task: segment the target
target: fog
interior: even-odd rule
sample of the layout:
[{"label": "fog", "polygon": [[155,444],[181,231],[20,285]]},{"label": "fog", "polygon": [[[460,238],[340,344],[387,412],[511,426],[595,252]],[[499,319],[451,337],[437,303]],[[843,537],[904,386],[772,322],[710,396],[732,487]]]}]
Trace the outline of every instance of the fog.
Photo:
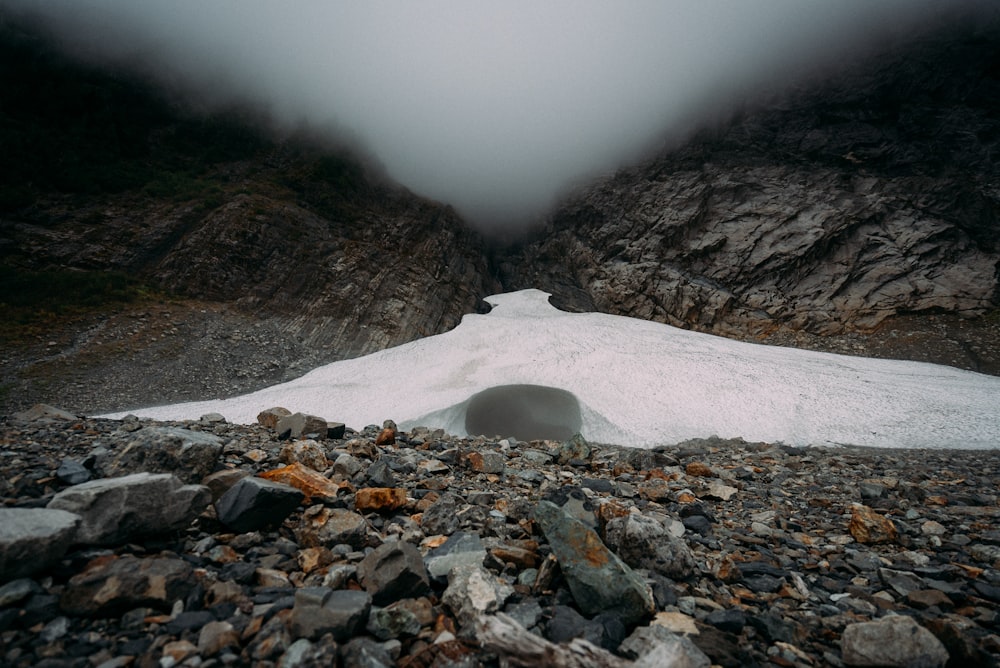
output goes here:
[{"label": "fog", "polygon": [[301,0],[290,3],[261,0],[0,0],[0,7],[40,19],[67,50],[87,60],[140,70],[204,109],[240,100],[262,107],[282,126],[336,127],[373,153],[391,177],[416,192],[451,204],[471,222],[487,230],[514,229],[535,221],[568,189],[627,164],[705,124],[713,123],[763,90],[776,91],[809,71],[830,69],[920,27],[946,20],[945,11],[991,4],[966,0],[635,0],[620,2],[584,0],[488,0],[359,1]]}]

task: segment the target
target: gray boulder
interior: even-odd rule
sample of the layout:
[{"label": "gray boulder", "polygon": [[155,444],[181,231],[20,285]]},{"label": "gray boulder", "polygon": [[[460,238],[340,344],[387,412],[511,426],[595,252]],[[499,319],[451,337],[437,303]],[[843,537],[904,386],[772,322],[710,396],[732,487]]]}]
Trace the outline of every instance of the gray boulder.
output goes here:
[{"label": "gray boulder", "polygon": [[0,508],[0,582],[17,579],[44,570],[59,560],[73,542],[81,520],[78,515],[64,510],[44,508]]},{"label": "gray boulder", "polygon": [[546,501],[540,501],[535,511],[535,517],[551,547],[574,599],[582,612],[592,615],[605,611],[617,613],[625,627],[637,622],[653,613],[655,606],[651,588],[617,556],[607,548],[596,533],[578,520],[569,516],[556,505]]},{"label": "gray boulder", "polygon": [[426,535],[450,535],[458,531],[461,525],[461,517],[459,513],[465,503],[460,497],[447,491],[441,495],[439,499],[432,504],[424,511],[421,526]]},{"label": "gray boulder", "polygon": [[386,605],[396,600],[421,596],[429,591],[429,581],[422,557],[418,549],[409,543],[394,541],[382,544],[362,560],[358,566],[358,579],[377,605]]},{"label": "gray boulder", "polygon": [[874,621],[851,624],[844,629],[841,640],[842,661],[848,666],[871,666],[937,668],[943,667],[949,661],[949,653],[942,643],[928,630],[909,617],[890,615]]},{"label": "gray boulder", "polygon": [[326,438],[328,431],[327,421],[323,418],[312,415],[297,412],[290,415],[282,417],[276,423],[275,430],[279,439],[298,439],[306,435],[313,435],[319,438]]},{"label": "gray boulder", "polygon": [[297,508],[304,497],[303,492],[291,486],[252,476],[248,476],[239,480],[216,501],[215,507],[218,518],[224,525],[237,532],[248,532],[278,525],[292,512]]},{"label": "gray boulder", "polygon": [[513,588],[499,579],[481,565],[465,565],[454,568],[449,576],[449,584],[442,596],[442,602],[451,609],[462,630],[473,631],[477,619],[482,615],[495,613],[501,609],[506,601],[514,592]]},{"label": "gray boulder", "polygon": [[636,666],[669,666],[673,668],[709,668],[711,660],[698,646],[687,637],[674,633],[662,626],[644,626],[638,628],[622,642],[618,649],[619,653],[629,658],[638,659]]},{"label": "gray boulder", "polygon": [[462,565],[482,566],[487,554],[486,550],[478,534],[464,531],[453,534],[440,546],[431,550],[424,559],[425,566],[430,577],[443,583],[452,569]]},{"label": "gray boulder", "polygon": [[111,461],[102,465],[106,477],[121,476],[139,472],[173,473],[186,483],[197,483],[213,471],[223,448],[222,440],[215,435],[171,427],[146,427],[136,432],[130,442],[119,452],[113,453]]},{"label": "gray boulder", "polygon": [[48,504],[48,508],[70,512],[80,516],[81,522],[73,542],[84,544],[113,544],[126,542],[134,538],[185,528],[210,502],[211,494],[208,488],[200,485],[183,485],[175,476],[168,474],[138,473],[122,477],[98,479],[68,488],[57,494]]},{"label": "gray boulder", "polygon": [[296,591],[295,602],[289,622],[289,627],[293,636],[297,638],[317,639],[327,633],[331,633],[337,642],[343,642],[363,630],[368,620],[372,604],[372,597],[365,592],[354,590],[333,590],[323,587],[306,587]]},{"label": "gray boulder", "polygon": [[614,518],[608,522],[605,531],[605,539],[608,546],[612,549],[631,567],[647,569],[675,579],[682,579],[691,575],[694,569],[695,561],[691,550],[683,540],[672,535],[666,526],[661,522],[645,515],[631,514],[622,517]]}]

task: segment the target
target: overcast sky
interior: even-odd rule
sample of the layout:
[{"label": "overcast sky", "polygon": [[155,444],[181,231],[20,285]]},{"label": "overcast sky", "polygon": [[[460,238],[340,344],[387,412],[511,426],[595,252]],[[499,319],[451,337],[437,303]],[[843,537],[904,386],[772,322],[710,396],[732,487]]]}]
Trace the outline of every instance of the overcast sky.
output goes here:
[{"label": "overcast sky", "polygon": [[79,55],[136,66],[188,91],[202,104],[241,97],[260,103],[282,122],[346,128],[376,155],[392,177],[417,192],[452,204],[474,224],[515,225],[541,215],[567,187],[635,160],[666,137],[682,135],[698,124],[720,116],[730,104],[763,84],[774,90],[804,68],[839,63],[936,15],[944,5],[990,4],[984,0],[507,0],[336,1],[329,0],[0,0],[0,5],[38,12]]}]

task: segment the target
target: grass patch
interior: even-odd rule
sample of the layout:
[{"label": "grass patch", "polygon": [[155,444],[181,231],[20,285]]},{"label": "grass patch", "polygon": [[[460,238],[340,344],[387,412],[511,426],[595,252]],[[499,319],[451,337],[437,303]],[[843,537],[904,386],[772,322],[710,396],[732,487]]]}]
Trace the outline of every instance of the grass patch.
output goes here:
[{"label": "grass patch", "polygon": [[0,265],[0,307],[6,316],[0,324],[0,337],[7,341],[15,341],[38,334],[68,317],[79,315],[153,296],[153,291],[135,279],[121,272],[99,271],[79,271],[60,269],[41,271],[28,271]]}]

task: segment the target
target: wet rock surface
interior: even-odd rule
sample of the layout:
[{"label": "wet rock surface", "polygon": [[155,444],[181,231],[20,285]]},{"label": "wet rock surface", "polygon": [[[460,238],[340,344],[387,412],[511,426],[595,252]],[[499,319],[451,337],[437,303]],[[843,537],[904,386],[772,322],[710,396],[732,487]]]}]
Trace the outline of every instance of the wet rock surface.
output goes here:
[{"label": "wet rock surface", "polygon": [[[456,438],[422,428],[396,433],[392,444],[375,445],[383,426],[347,429],[342,438],[281,439],[273,425],[231,426],[216,415],[188,422],[114,421],[49,414],[3,419],[0,435],[0,495],[3,513],[60,513],[53,531],[13,532],[5,521],[0,556],[0,664],[14,666],[48,666],[403,665],[633,665],[751,666],[932,665],[995,666],[1000,647],[1000,454],[993,451],[920,451],[808,448],[710,438],[642,451],[574,440],[525,442],[499,437]],[[115,486],[97,466],[127,449],[141,429],[174,429],[217,439],[221,449],[196,497],[172,522],[121,513],[142,529],[100,540],[81,530],[75,512],[45,508],[79,488]],[[297,465],[281,486],[284,509],[255,524],[252,502],[237,514],[249,523],[231,520],[224,496]],[[92,473],[93,481],[73,485],[56,473],[68,458]],[[287,462],[290,442],[326,467],[320,471]],[[606,582],[597,594],[585,582],[596,574]],[[33,561],[29,571],[9,568],[12,559]]]},{"label": "wet rock surface", "polygon": [[996,311],[1000,255],[995,152],[1000,120],[994,100],[1000,90],[995,72],[1000,32],[995,23],[966,34],[943,33],[879,54],[851,70],[810,82],[757,108],[743,109],[730,121],[674,147],[642,165],[624,169],[566,200],[533,238],[498,260],[507,290],[532,287],[551,292],[559,308],[633,316],[727,336],[855,354],[894,357],[909,349],[914,358],[996,374],[1000,369],[996,316],[963,322],[961,317]]}]

